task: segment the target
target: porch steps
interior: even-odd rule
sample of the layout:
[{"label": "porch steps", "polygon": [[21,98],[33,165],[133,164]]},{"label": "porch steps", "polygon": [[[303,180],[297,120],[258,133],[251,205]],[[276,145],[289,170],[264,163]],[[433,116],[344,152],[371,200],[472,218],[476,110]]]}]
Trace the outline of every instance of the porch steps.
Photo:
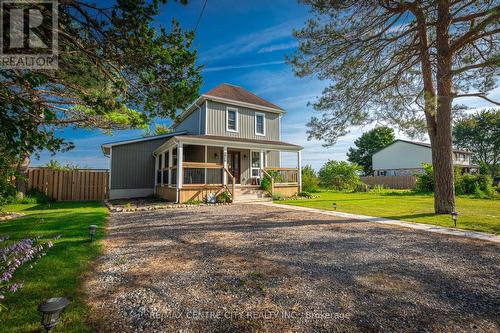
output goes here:
[{"label": "porch steps", "polygon": [[272,201],[272,199],[269,193],[263,190],[258,186],[237,186],[235,189],[235,203],[241,202]]}]

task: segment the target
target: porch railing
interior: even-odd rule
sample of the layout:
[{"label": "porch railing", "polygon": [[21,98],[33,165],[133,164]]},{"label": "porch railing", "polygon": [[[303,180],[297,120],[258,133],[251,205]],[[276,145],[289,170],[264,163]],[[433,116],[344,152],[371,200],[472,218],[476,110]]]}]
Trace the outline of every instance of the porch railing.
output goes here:
[{"label": "porch railing", "polygon": [[[216,193],[216,196],[222,192],[227,191],[231,197],[231,200],[234,201],[235,191],[235,178],[228,169],[221,164],[214,163],[184,162],[183,165],[183,186],[187,187],[194,186],[208,186],[221,187]],[[224,185],[224,174],[226,174],[227,181]]]},{"label": "porch railing", "polygon": [[299,168],[265,168],[261,169],[262,175],[269,178],[271,180],[270,193],[273,194],[275,189],[276,185],[298,185],[298,176]]}]

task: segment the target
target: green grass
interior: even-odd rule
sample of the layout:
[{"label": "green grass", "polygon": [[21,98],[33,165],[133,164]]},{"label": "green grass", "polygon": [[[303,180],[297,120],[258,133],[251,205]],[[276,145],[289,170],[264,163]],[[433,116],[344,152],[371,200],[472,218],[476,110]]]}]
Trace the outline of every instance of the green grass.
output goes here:
[{"label": "green grass", "polygon": [[[298,206],[302,206],[329,210],[333,210],[332,203],[337,203],[337,210],[342,212],[416,222],[447,227],[453,227],[453,221],[449,215],[437,215],[433,213],[433,195],[418,195],[408,191],[385,191],[380,193],[369,192],[365,193],[322,192],[317,193],[321,198],[293,201],[277,201],[277,203]],[[479,199],[463,197],[457,197],[456,202],[459,217],[456,228],[500,234],[500,199]]]},{"label": "green grass", "polygon": [[[26,216],[6,222],[0,223],[0,235],[10,235],[9,242],[20,240],[27,237],[42,236],[41,241],[47,241],[60,234],[61,238],[54,241],[54,246],[47,251],[47,255],[38,260],[31,270],[28,264],[23,265],[15,274],[11,282],[22,282],[25,286],[13,294],[7,294],[3,304],[8,308],[0,311],[0,332],[40,332],[40,316],[37,310],[37,306],[43,299],[55,296],[64,296],[71,301],[63,316],[62,321],[55,327],[54,332],[92,332],[91,328],[86,324],[87,309],[82,296],[81,286],[83,273],[90,269],[92,261],[96,259],[101,252],[102,248],[101,239],[104,233],[104,225],[108,215],[107,211],[100,203],[94,202],[76,203],[53,203],[50,208],[45,204],[28,204],[10,205],[2,207],[3,211],[16,212],[24,212]],[[88,240],[88,227],[91,223],[98,225],[97,240],[91,243]],[[40,218],[45,219],[43,223],[38,222]]]}]

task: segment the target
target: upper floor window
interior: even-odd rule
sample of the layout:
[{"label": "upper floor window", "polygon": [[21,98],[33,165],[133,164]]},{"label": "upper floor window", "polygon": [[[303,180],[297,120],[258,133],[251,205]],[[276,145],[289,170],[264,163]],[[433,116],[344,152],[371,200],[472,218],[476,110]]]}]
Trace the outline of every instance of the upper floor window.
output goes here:
[{"label": "upper floor window", "polygon": [[262,113],[255,113],[255,134],[264,136],[265,134],[265,115]]},{"label": "upper floor window", "polygon": [[230,108],[228,107],[226,111],[226,127],[227,131],[236,132],[238,131],[238,110],[234,108]]}]

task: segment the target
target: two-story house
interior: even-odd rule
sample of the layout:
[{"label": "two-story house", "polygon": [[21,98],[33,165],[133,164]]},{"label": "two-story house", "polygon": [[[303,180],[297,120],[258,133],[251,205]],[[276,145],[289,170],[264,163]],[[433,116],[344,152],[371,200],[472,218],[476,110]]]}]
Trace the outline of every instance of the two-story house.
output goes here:
[{"label": "two-story house", "polygon": [[[281,108],[240,87],[227,84],[220,85],[200,96],[186,109],[180,114],[179,119],[173,126],[174,132],[169,134],[105,144],[101,146],[104,154],[110,158],[110,182],[109,195],[110,199],[123,198],[144,197],[154,193],[167,200],[180,203],[192,200],[204,200],[213,198],[224,191],[228,192],[233,201],[258,199],[266,195],[258,188],[264,174],[273,178],[271,192],[280,193],[287,196],[297,193],[301,187],[301,153],[302,147],[281,141],[281,119],[285,111]],[[297,157],[297,168],[281,168],[281,152],[294,152]]]},{"label": "two-story house", "polygon": [[[431,145],[426,143],[402,140],[398,139],[391,144],[373,154],[372,159],[372,167],[376,176],[407,176],[419,173],[423,173],[422,163],[432,164],[432,154]],[[472,153],[467,151],[455,149],[453,151],[453,164],[461,168],[463,172],[470,172],[478,167],[471,163],[471,157]]]}]

